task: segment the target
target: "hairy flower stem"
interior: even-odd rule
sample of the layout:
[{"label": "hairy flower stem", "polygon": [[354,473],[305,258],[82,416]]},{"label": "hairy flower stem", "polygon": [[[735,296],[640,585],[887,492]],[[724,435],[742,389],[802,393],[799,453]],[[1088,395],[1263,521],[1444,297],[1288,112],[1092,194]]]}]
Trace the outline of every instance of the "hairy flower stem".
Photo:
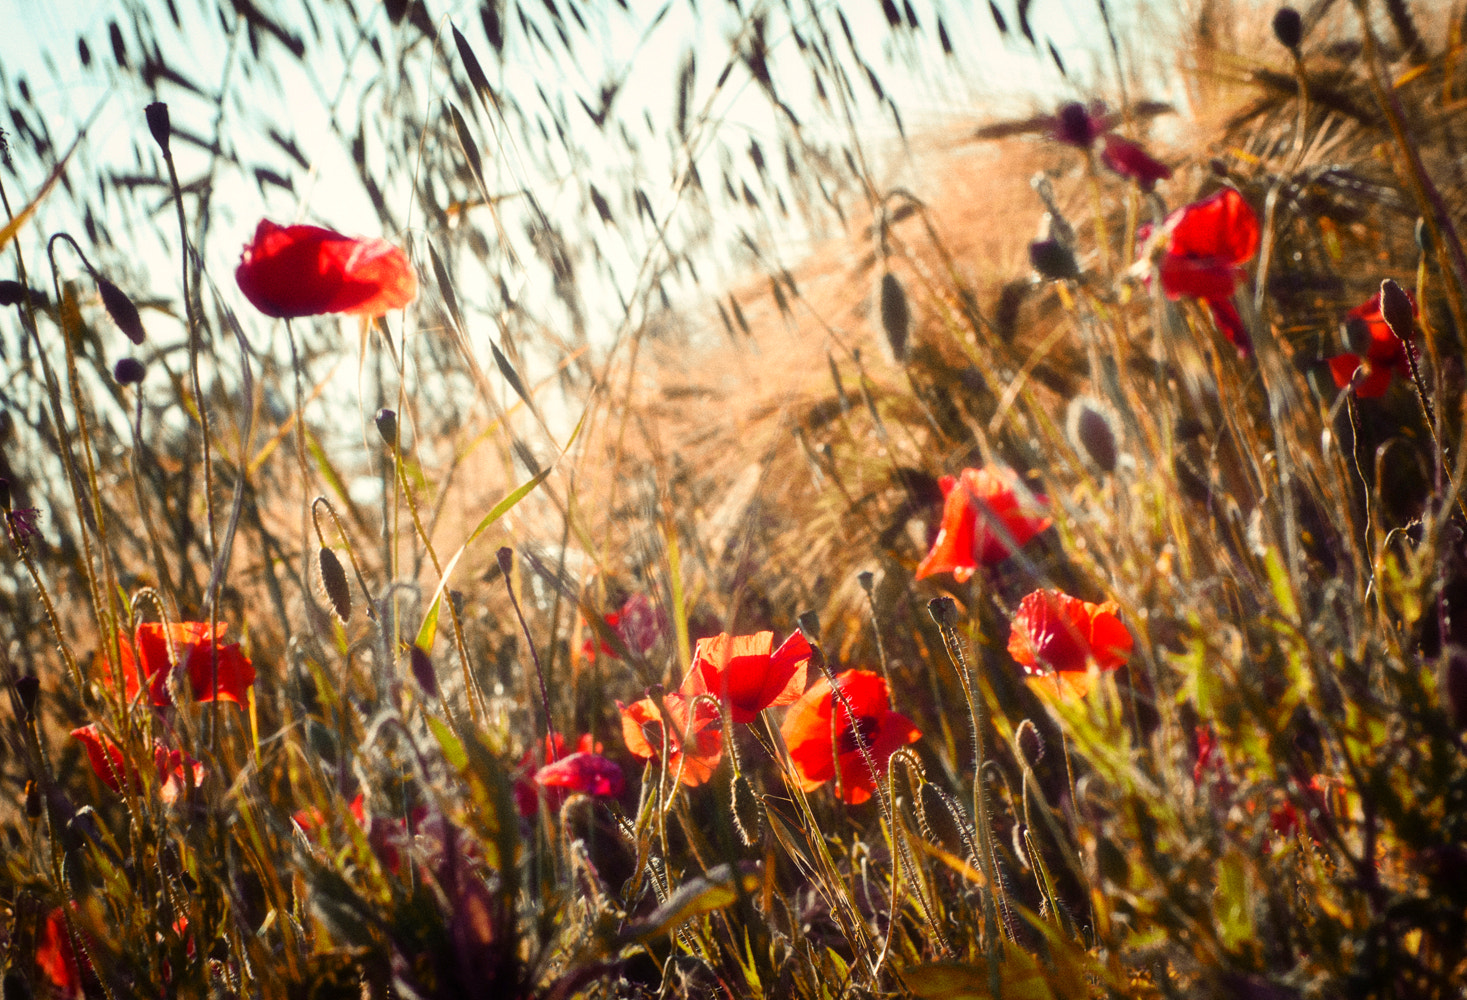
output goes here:
[{"label": "hairy flower stem", "polygon": [[557,758],[553,737],[555,731],[551,712],[547,685],[538,652],[514,589],[512,577],[514,554],[513,549],[507,546],[498,549],[497,558],[511,603],[524,635],[537,678],[544,717],[547,746],[547,763],[553,763]]},{"label": "hairy flower stem", "polygon": [[[199,363],[201,348],[201,322],[191,293],[190,272],[190,242],[177,169],[169,147],[163,144],[162,153],[169,176],[171,192],[180,232],[182,288],[187,325],[191,387],[200,424],[207,538],[210,560],[210,584],[205,599],[211,633],[217,633],[218,621],[217,595],[222,583],[222,574],[218,571],[220,555],[215,520],[211,431],[207,405],[203,391]],[[218,643],[211,643],[211,671],[210,750],[216,750],[220,707],[218,696]],[[299,373],[297,369],[297,421],[301,418]],[[294,362],[295,350],[292,338],[292,357]],[[303,433],[303,428],[297,427],[298,435]],[[307,578],[302,576],[303,587]],[[303,452],[301,458],[304,471]]]},{"label": "hairy flower stem", "polygon": [[992,826],[985,794],[983,773],[985,763],[983,734],[986,723],[982,694],[976,689],[955,627],[956,605],[952,598],[942,597],[929,602],[929,610],[941,633],[945,648],[960,680],[970,711],[970,721],[974,755],[974,812],[981,847],[980,860],[993,897],[1001,914],[1000,927],[1005,936],[1011,936],[1009,926],[1011,918],[998,870],[996,853],[993,843]]}]

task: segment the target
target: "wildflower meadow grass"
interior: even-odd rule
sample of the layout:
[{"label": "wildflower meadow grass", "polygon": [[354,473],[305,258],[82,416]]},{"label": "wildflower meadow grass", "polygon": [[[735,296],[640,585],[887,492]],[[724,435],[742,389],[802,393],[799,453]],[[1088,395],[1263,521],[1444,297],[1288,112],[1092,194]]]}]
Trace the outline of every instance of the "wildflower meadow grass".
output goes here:
[{"label": "wildflower meadow grass", "polygon": [[[1181,11],[1096,0],[1094,51],[1058,47],[1029,2],[948,11],[936,1],[611,7],[573,1],[257,3],[132,3],[79,28],[63,69],[112,90],[96,114],[53,115],[35,75],[0,69],[6,105],[0,280],[0,672],[9,698],[0,725],[0,965],[4,997],[506,998],[1463,998],[1467,990],[1467,419],[1463,4],[1319,0],[1298,10],[1219,0]],[[1003,53],[1024,55],[1045,92],[932,120],[911,112],[918,83]],[[658,26],[685,15],[727,25],[724,49],[670,50]],[[953,26],[978,17],[995,40],[989,53]],[[589,82],[590,52],[610,54],[607,82]],[[649,67],[663,74],[655,93],[626,82]]]}]

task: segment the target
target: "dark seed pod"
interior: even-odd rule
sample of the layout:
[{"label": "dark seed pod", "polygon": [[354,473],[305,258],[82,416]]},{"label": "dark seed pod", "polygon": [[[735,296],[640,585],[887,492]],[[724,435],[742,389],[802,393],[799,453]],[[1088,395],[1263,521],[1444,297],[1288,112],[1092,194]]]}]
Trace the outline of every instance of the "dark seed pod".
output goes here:
[{"label": "dark seed pod", "polygon": [[343,566],[333,550],[327,547],[321,547],[318,558],[321,581],[323,589],[334,612],[342,623],[348,622],[351,616],[352,604],[350,589]]},{"label": "dark seed pod", "polygon": [[397,443],[398,425],[396,412],[388,408],[383,408],[378,411],[375,418],[375,423],[381,437],[390,447],[395,447]]},{"label": "dark seed pod", "polygon": [[153,102],[146,106],[145,113],[148,126],[154,140],[163,152],[165,156],[169,155],[170,149],[171,125],[169,112],[167,104],[163,102]]},{"label": "dark seed pod", "polygon": [[14,687],[24,712],[26,722],[34,719],[40,691],[40,681],[35,675],[23,675],[14,682]]},{"label": "dark seed pod", "polygon": [[1072,445],[1082,455],[1103,472],[1109,473],[1114,471],[1118,458],[1117,436],[1110,419],[1092,399],[1077,396],[1070,404],[1067,421],[1067,431]]},{"label": "dark seed pod", "polygon": [[899,363],[906,362],[911,315],[905,291],[896,276],[890,272],[884,272],[880,281],[879,303],[881,324],[894,358]]},{"label": "dark seed pod", "polygon": [[0,280],[0,306],[11,306],[19,304],[24,300],[25,286],[17,280],[6,280]]},{"label": "dark seed pod", "polygon": [[43,799],[39,786],[34,780],[27,780],[25,787],[24,806],[27,817],[33,820],[39,818],[42,812]]},{"label": "dark seed pod", "polygon": [[125,385],[135,385],[140,383],[145,379],[146,369],[143,363],[132,357],[126,357],[119,360],[114,367],[114,377],[118,383]]},{"label": "dark seed pod", "polygon": [[957,626],[958,618],[956,602],[950,597],[945,596],[931,599],[928,604],[929,612],[934,620],[939,626],[951,628]]},{"label": "dark seed pod", "polygon": [[411,643],[409,650],[410,668],[415,680],[423,691],[430,697],[438,697],[439,689],[435,671],[428,654],[419,646]]},{"label": "dark seed pod", "polygon": [[1382,315],[1396,337],[1404,342],[1409,342],[1414,331],[1413,305],[1405,292],[1392,278],[1382,281],[1380,295],[1380,307]]},{"label": "dark seed pod", "polygon": [[145,338],[145,333],[138,310],[129,297],[110,281],[98,275],[97,282],[99,291],[105,308],[116,324],[134,345],[141,345]]},{"label": "dark seed pod", "polygon": [[1080,273],[1074,253],[1071,249],[1056,239],[1047,239],[1032,242],[1029,247],[1029,254],[1032,266],[1039,275],[1048,280],[1068,280],[1078,278]]},{"label": "dark seed pod", "polygon": [[1278,41],[1292,52],[1297,52],[1302,41],[1303,29],[1302,19],[1300,13],[1292,7],[1283,6],[1275,14],[1272,21],[1273,32]]},{"label": "dark seed pod", "polygon": [[1014,740],[1022,761],[1031,768],[1043,759],[1045,748],[1043,739],[1036,725],[1029,719],[1024,719],[1016,730]]}]

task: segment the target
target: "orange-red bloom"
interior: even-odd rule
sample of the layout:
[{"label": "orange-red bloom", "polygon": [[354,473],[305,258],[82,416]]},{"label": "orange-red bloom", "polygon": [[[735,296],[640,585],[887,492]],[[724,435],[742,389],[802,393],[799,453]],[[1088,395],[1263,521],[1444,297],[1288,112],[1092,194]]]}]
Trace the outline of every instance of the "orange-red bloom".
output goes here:
[{"label": "orange-red bloom", "polygon": [[811,648],[799,632],[793,633],[777,650],[773,650],[773,632],[763,631],[751,636],[731,636],[726,633],[698,640],[690,669],[679,692],[690,699],[704,692],[721,698],[728,708],[735,723],[750,723],[767,707],[794,703],[804,690]]},{"label": "orange-red bloom", "polygon": [[[92,768],[102,782],[114,792],[121,793],[124,782],[137,788],[136,777],[128,765],[122,749],[94,724],[72,730],[71,735],[82,743]],[[159,781],[159,797],[166,804],[172,804],[183,791],[187,780],[197,787],[203,780],[206,771],[202,763],[184,754],[181,750],[168,748],[160,742],[154,742],[154,759]]]},{"label": "orange-red bloom", "polygon": [[[1359,368],[1365,371],[1354,387],[1357,397],[1370,398],[1384,396],[1394,374],[1409,379],[1410,372],[1405,346],[1385,321],[1380,308],[1380,295],[1378,291],[1372,298],[1347,314],[1347,325],[1356,328],[1363,326],[1363,336],[1358,337],[1365,347],[1364,355],[1348,353],[1328,358],[1331,374],[1338,388],[1345,389],[1351,385]],[[1412,298],[1413,315],[1420,314]]]},{"label": "orange-red bloom", "polygon": [[941,527],[930,552],[916,568],[916,580],[941,572],[951,572],[959,583],[967,581],[980,565],[993,565],[1009,557],[1017,547],[1024,545],[1053,522],[1044,513],[1048,506],[1048,498],[1027,491],[1012,470],[989,465],[979,469],[964,469],[959,477],[944,476],[939,481],[945,500]]},{"label": "orange-red bloom", "polygon": [[[836,677],[837,688],[849,705],[850,712],[834,694],[829,680],[822,676],[790,709],[781,728],[801,788],[810,792],[835,777],[839,768],[841,797],[848,803],[857,804],[867,801],[874,790],[876,777],[883,773],[893,752],[921,738],[921,732],[902,714],[891,710],[886,680],[874,672],[851,669]],[[877,770],[874,776],[861,749],[862,740]]]},{"label": "orange-red bloom", "polygon": [[[255,672],[251,662],[241,651],[238,644],[221,642],[229,626],[223,623],[212,633],[207,622],[181,622],[166,626],[160,623],[140,623],[135,631],[136,657],[124,634],[118,634],[124,695],[130,702],[140,689],[140,682],[146,685],[153,705],[163,707],[173,703],[168,690],[168,680],[174,669],[186,670],[195,701],[206,702],[214,700],[215,651],[217,647],[218,699],[242,705],[246,704],[247,690],[254,682]],[[170,663],[169,638],[179,659],[176,667]]]},{"label": "orange-red bloom", "polygon": [[[1246,275],[1242,267],[1256,254],[1262,234],[1256,215],[1240,193],[1227,187],[1207,199],[1184,206],[1169,215],[1162,226],[1167,245],[1158,265],[1162,289],[1168,298],[1194,297],[1207,303],[1220,330],[1243,354],[1251,351],[1251,341],[1229,298]],[[1138,228],[1138,243],[1150,238],[1151,226]]]},{"label": "orange-red bloom", "polygon": [[1023,598],[1013,620],[1008,650],[1029,675],[1039,677],[1062,693],[1083,695],[1090,687],[1089,665],[1093,662],[1100,671],[1114,670],[1127,663],[1134,644],[1133,636],[1116,615],[1117,605],[1113,602],[1098,604],[1086,602],[1057,590],[1038,590]]},{"label": "orange-red bloom", "polygon": [[[703,701],[689,719],[689,706],[693,700],[671,692],[663,699],[673,727],[666,729],[665,736],[668,749],[667,770],[675,774],[681,766],[682,783],[691,786],[699,785],[710,778],[722,756],[722,732],[716,711]],[[657,702],[649,697],[628,705],[616,702],[622,717],[623,738],[630,753],[638,757],[649,760],[659,759],[662,753],[664,738],[664,718]]]},{"label": "orange-red bloom", "polygon": [[307,225],[280,226],[268,220],[261,220],[252,241],[244,247],[236,273],[237,284],[248,300],[264,314],[280,319],[334,313],[374,316],[405,307],[417,296],[417,278],[404,252],[386,241],[353,239],[328,229]]}]

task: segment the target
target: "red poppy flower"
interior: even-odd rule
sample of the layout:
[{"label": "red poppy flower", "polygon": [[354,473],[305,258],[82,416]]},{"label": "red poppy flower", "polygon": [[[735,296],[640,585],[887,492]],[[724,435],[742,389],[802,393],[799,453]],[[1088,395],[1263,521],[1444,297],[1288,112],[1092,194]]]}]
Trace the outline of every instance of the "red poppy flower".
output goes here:
[{"label": "red poppy flower", "polygon": [[944,476],[939,481],[945,500],[941,527],[930,552],[916,568],[916,580],[941,572],[951,572],[959,583],[967,581],[980,565],[994,565],[1009,557],[1017,546],[1024,545],[1053,522],[1042,514],[1048,506],[1048,498],[1030,492],[1021,484],[1013,471],[990,465],[980,469],[964,469],[959,477]]},{"label": "red poppy flower", "polygon": [[595,796],[612,797],[619,796],[625,787],[624,775],[617,764],[599,754],[587,752],[576,752],[542,767],[536,772],[534,781],[542,787],[561,789]]},{"label": "red poppy flower", "polygon": [[417,294],[417,278],[404,252],[386,241],[353,239],[324,228],[307,225],[280,226],[268,220],[260,220],[253,241],[244,247],[236,273],[237,284],[248,300],[264,314],[280,319],[334,313],[374,316],[405,307]]},{"label": "red poppy flower", "polygon": [[81,969],[78,963],[68,930],[64,910],[57,906],[49,912],[38,931],[36,945],[36,967],[49,983],[54,994],[68,998],[82,995]]},{"label": "red poppy flower", "polygon": [[1102,671],[1114,670],[1127,663],[1134,644],[1134,638],[1116,615],[1117,605],[1113,602],[1091,604],[1057,590],[1038,590],[1023,598],[1013,620],[1008,650],[1029,675],[1042,678],[1059,692],[1068,695],[1083,695],[1090,687],[1090,663]]},{"label": "red poppy flower", "polygon": [[773,650],[773,632],[763,631],[751,636],[731,636],[726,633],[698,640],[691,667],[679,691],[689,699],[706,692],[720,698],[728,706],[733,723],[750,723],[768,706],[793,704],[804,690],[811,648],[799,632],[793,633],[777,650]]},{"label": "red poppy flower", "polygon": [[[669,750],[667,769],[675,774],[681,765],[683,785],[697,786],[710,778],[722,756],[722,733],[717,714],[706,702],[702,702],[690,721],[688,707],[692,700],[676,693],[664,695],[667,712],[676,730],[667,729],[666,740]],[[630,753],[643,759],[654,760],[661,756],[664,738],[663,712],[654,699],[645,698],[630,705],[616,702],[622,717],[623,738]],[[680,732],[691,748],[686,754],[676,732]]]},{"label": "red poppy flower", "polygon": [[[849,804],[860,804],[871,798],[877,777],[884,772],[891,755],[905,745],[915,742],[922,734],[907,717],[890,709],[888,688],[884,679],[874,672],[851,669],[840,674],[835,681],[850,710],[833,694],[829,679],[822,676],[790,709],[781,728],[801,788],[808,792],[833,779],[839,769],[842,799]],[[877,771],[874,776],[860,748],[863,740]]]},{"label": "red poppy flower", "polygon": [[[1364,369],[1364,373],[1354,387],[1357,397],[1373,398],[1385,395],[1394,373],[1405,379],[1411,374],[1404,344],[1395,335],[1385,321],[1380,308],[1380,296],[1377,292],[1372,298],[1347,314],[1347,328],[1363,329],[1358,336],[1351,336],[1352,346],[1364,346],[1365,354],[1347,353],[1327,359],[1337,388],[1350,388],[1358,369]],[[1415,302],[1411,298],[1413,315],[1419,315]]]},{"label": "red poppy flower", "polygon": [[[167,681],[173,669],[186,669],[195,701],[213,701],[215,657],[213,650],[217,648],[218,699],[246,705],[247,691],[256,678],[251,661],[241,652],[238,643],[220,643],[229,626],[223,623],[212,634],[208,622],[181,622],[166,626],[161,623],[140,623],[134,637],[140,664],[124,634],[119,633],[120,656],[124,695],[130,701],[139,692],[141,682],[146,683],[153,705],[162,707],[172,704]],[[178,667],[172,667],[169,654],[170,636],[178,659]],[[104,670],[111,678],[111,669],[104,664]]]},{"label": "red poppy flower", "polygon": [[1173,170],[1149,155],[1140,144],[1113,134],[1106,134],[1100,159],[1108,168],[1124,177],[1136,181],[1144,190],[1150,190],[1158,180],[1170,179]]},{"label": "red poppy flower", "polygon": [[1162,287],[1168,298],[1175,299],[1186,296],[1207,300],[1229,298],[1245,276],[1242,265],[1251,260],[1260,245],[1260,227],[1253,210],[1239,192],[1231,188],[1224,188],[1209,198],[1185,206],[1170,214],[1163,225],[1167,247],[1159,265]]},{"label": "red poppy flower", "polygon": [[[121,793],[124,782],[137,788],[137,782],[121,748],[94,724],[72,730],[71,735],[82,743],[92,769],[107,787],[115,793]],[[159,797],[166,804],[174,803],[190,779],[195,787],[203,781],[205,773],[204,765],[177,749],[171,749],[155,741],[154,755],[159,783]]]},{"label": "red poppy flower", "polygon": [[[557,789],[545,789],[536,779],[536,748],[530,747],[518,762],[513,790],[517,810],[521,816],[528,819],[538,814],[540,795],[545,794],[552,811],[558,810],[566,795]],[[567,743],[563,734],[557,732],[541,741],[542,760],[549,763],[567,756]],[[594,740],[590,734],[583,734],[575,743],[575,753],[599,753],[604,749],[601,743]]]}]

